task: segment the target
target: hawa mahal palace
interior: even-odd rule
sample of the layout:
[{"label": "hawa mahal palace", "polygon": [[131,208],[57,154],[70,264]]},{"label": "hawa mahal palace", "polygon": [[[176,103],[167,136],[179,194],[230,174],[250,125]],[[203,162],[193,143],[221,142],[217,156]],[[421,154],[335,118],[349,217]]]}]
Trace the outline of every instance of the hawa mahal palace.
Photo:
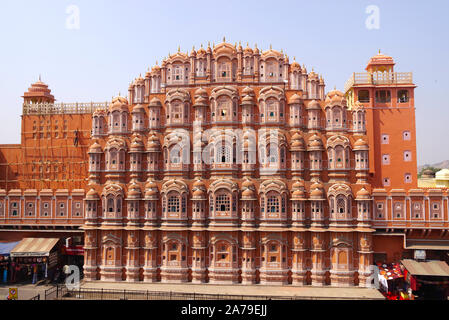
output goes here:
[{"label": "hawa mahal palace", "polygon": [[57,103],[48,86],[39,79],[24,94],[20,145],[0,145],[0,240],[19,240],[25,237],[81,237],[84,250],[84,275],[87,280],[123,281],[364,286],[375,260],[393,262],[412,254],[414,249],[428,249],[428,254],[438,254],[438,247],[449,243],[448,193],[446,189],[417,189],[417,178],[414,85],[411,73],[395,72],[393,59],[380,53],[370,59],[365,72],[351,74],[343,92],[336,90],[326,92],[324,79],[281,52],[234,45],[224,42],[184,54],[179,49],[129,85],[128,97],[117,96],[109,103]]}]

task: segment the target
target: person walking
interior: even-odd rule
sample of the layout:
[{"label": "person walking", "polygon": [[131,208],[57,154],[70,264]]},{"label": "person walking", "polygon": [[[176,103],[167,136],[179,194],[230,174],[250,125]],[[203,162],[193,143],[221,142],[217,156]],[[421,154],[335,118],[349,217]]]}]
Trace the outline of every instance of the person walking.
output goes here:
[{"label": "person walking", "polygon": [[37,280],[37,265],[35,264],[33,264],[32,269],[32,284],[36,284]]}]

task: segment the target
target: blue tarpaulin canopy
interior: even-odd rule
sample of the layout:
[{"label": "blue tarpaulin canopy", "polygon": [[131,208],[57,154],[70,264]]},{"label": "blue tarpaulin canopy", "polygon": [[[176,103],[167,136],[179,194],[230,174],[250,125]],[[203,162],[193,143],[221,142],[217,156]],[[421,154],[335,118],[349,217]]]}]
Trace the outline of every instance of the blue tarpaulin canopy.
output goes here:
[{"label": "blue tarpaulin canopy", "polygon": [[7,243],[0,243],[0,255],[10,255],[10,253],[15,247],[19,242],[9,242]]}]

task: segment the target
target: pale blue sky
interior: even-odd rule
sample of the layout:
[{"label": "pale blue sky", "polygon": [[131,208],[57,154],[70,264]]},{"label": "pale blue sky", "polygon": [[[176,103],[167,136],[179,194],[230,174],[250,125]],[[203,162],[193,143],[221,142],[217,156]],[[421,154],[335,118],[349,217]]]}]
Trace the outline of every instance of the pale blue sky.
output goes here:
[{"label": "pale blue sky", "polygon": [[[179,45],[183,51],[191,51],[193,44],[197,48],[210,42],[220,43],[224,35],[230,43],[241,41],[244,47],[248,41],[252,47],[256,44],[265,51],[271,43],[275,49],[282,49],[291,57],[324,76],[328,91],[336,87],[342,91],[345,82],[352,73],[363,71],[366,63],[379,49],[395,58],[397,71],[414,72],[414,79],[418,87],[416,91],[416,117],[418,153],[418,164],[431,163],[449,159],[449,137],[448,133],[449,103],[446,93],[449,87],[449,54],[448,27],[449,1],[375,1],[346,0],[342,1],[263,1],[237,0],[217,1],[185,1],[99,0],[95,1],[75,0],[1,0],[0,5],[0,87],[2,115],[0,130],[0,143],[20,143],[21,94],[42,74],[42,80],[48,84],[58,101],[69,102],[106,101],[119,92],[126,94],[129,83],[141,73],[168,54],[176,51]],[[368,16],[365,12],[367,5],[377,5],[380,9],[380,30],[368,30],[364,24]],[[80,10],[80,30],[66,29],[66,10],[69,5],[77,5]]]}]

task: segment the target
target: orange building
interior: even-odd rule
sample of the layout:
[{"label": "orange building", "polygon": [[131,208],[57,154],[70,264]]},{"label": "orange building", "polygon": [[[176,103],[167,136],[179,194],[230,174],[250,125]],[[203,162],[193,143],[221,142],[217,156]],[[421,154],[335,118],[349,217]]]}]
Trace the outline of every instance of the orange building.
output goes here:
[{"label": "orange building", "polygon": [[128,98],[118,96],[109,103],[57,104],[48,87],[39,80],[24,95],[21,145],[1,145],[0,240],[17,240],[27,236],[84,235],[84,273],[87,280],[284,284],[305,285],[365,285],[374,260],[393,262],[424,248],[436,256],[447,248],[449,223],[447,190],[417,190],[416,143],[414,109],[414,86],[411,73],[395,73],[393,58],[380,54],[370,59],[365,73],[354,73],[343,92],[335,90],[325,93],[324,79],[274,49],[263,51],[224,42],[215,46],[172,55],[130,84]]}]

